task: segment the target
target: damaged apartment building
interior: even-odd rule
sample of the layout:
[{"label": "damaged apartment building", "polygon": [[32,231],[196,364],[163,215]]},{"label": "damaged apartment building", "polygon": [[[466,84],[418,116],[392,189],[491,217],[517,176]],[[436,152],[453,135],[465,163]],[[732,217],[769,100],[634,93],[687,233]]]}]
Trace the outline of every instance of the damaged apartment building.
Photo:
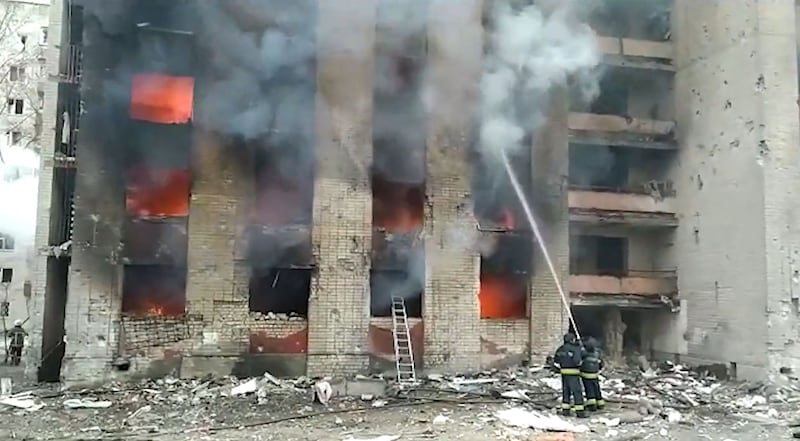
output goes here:
[{"label": "damaged apartment building", "polygon": [[[29,374],[42,380],[80,381],[108,377],[211,374],[313,376],[391,371],[394,367],[391,298],[405,299],[415,363],[427,371],[468,372],[527,360],[540,363],[570,326],[558,288],[510,184],[474,147],[483,64],[493,23],[487,2],[360,0],[354,2],[247,0],[215,1],[55,0],[51,9],[45,125],[55,142],[42,148],[31,339],[26,355]],[[630,354],[724,366],[738,376],[759,377],[779,368],[800,368],[798,341],[800,165],[795,10],[790,1],[603,1],[586,21],[597,35],[599,95],[586,105],[560,87],[549,93],[545,123],[524,137],[526,148],[514,153],[511,163],[528,197],[582,336],[598,337],[612,359]]]}]

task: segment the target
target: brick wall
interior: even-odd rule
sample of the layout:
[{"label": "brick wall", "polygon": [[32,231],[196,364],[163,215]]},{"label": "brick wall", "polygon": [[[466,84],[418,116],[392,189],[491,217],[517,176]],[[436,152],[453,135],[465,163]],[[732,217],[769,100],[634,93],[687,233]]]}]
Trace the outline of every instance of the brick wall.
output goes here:
[{"label": "brick wall", "polygon": [[456,236],[458,232],[473,231],[476,225],[470,203],[470,168],[466,158],[474,115],[469,109],[477,109],[477,86],[481,70],[482,42],[481,16],[483,2],[476,0],[455,3],[443,0],[433,0],[431,4],[428,29],[429,43],[428,65],[431,91],[429,130],[427,148],[428,176],[426,186],[429,213],[425,227],[428,237],[425,242],[426,266],[426,280],[423,313],[425,320],[425,366],[460,371],[477,370],[480,363],[480,324],[477,297],[479,274],[479,255],[472,249],[466,249]]},{"label": "brick wall", "polygon": [[114,357],[118,343],[117,325],[121,302],[121,273],[118,262],[121,246],[121,233],[125,212],[125,191],[120,156],[121,149],[115,150],[120,144],[119,134],[128,129],[126,103],[118,100],[111,103],[112,109],[106,109],[104,78],[106,67],[100,55],[108,49],[108,40],[96,39],[86,46],[83,80],[83,99],[87,110],[82,117],[81,145],[76,159],[81,164],[77,172],[75,195],[75,221],[65,320],[65,328],[68,340],[62,371],[64,378],[77,380],[98,378],[98,373],[111,373],[104,368]]},{"label": "brick wall", "polygon": [[371,195],[368,169],[372,154],[371,137],[373,61],[376,4],[374,0],[359,0],[345,5],[337,2],[319,2],[319,10],[317,75],[318,79],[316,173],[314,190],[312,243],[319,269],[313,277],[309,308],[308,375],[326,375],[337,370],[353,371],[365,368],[367,363],[366,341],[369,322],[369,255],[371,248]]},{"label": "brick wall", "polygon": [[[560,281],[564,286],[569,274],[569,222],[566,198],[569,153],[568,144],[567,117],[568,111],[567,102],[563,94],[556,93],[551,103],[548,123],[535,135],[532,157],[532,188],[537,189],[533,196],[533,209],[547,248]],[[532,357],[549,354],[561,340],[561,335],[567,330],[567,319],[558,289],[539,246],[536,245],[534,257],[534,271],[531,286],[530,309],[531,313],[530,340]]]},{"label": "brick wall", "polygon": [[[519,363],[528,354],[530,339],[530,323],[528,319],[516,320],[490,320],[484,319],[480,321],[481,343],[481,368],[487,369],[505,365]],[[544,360],[533,360],[538,363]]]}]

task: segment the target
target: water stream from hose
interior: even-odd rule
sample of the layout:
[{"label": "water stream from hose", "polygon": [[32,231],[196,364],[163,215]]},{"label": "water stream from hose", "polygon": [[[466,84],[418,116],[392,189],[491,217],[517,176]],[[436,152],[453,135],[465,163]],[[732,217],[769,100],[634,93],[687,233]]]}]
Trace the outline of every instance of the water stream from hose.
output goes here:
[{"label": "water stream from hose", "polygon": [[516,175],[512,168],[507,155],[505,151],[501,151],[500,155],[504,166],[517,196],[523,208],[528,221],[533,232],[536,240],[545,258],[547,265],[559,292],[563,305],[567,312],[571,324],[575,334],[580,342],[581,338],[578,328],[571,310],[569,302],[544,241],[530,206]]}]

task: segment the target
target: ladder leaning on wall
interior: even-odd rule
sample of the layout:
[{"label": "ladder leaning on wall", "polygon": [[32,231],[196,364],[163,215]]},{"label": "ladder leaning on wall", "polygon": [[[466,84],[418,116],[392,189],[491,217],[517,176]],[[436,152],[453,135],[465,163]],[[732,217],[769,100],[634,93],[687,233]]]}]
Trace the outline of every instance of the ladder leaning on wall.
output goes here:
[{"label": "ladder leaning on wall", "polygon": [[416,385],[416,376],[413,353],[408,322],[408,318],[405,303],[403,297],[392,297],[392,318],[393,326],[392,330],[393,334],[397,380],[400,388]]}]

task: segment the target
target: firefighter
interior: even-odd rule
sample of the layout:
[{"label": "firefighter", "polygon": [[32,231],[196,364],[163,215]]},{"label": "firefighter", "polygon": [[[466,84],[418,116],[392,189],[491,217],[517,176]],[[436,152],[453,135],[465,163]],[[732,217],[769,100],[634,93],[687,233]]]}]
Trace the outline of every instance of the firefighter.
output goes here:
[{"label": "firefighter", "polygon": [[581,348],[574,333],[568,333],[564,335],[564,342],[556,351],[554,358],[559,367],[562,381],[562,415],[569,416],[573,410],[578,418],[584,418],[587,416],[584,408],[584,402],[580,376],[581,356],[582,355]]},{"label": "firefighter", "polygon": [[12,365],[16,366],[20,364],[21,357],[25,338],[27,335],[26,331],[22,327],[22,320],[16,320],[12,329],[8,330],[7,333],[10,339],[9,350]]},{"label": "firefighter", "polygon": [[605,407],[605,403],[602,397],[599,379],[599,372],[603,369],[604,365],[596,340],[590,337],[585,342],[582,354],[581,373],[581,377],[586,396],[586,408],[590,411],[601,410]]}]

